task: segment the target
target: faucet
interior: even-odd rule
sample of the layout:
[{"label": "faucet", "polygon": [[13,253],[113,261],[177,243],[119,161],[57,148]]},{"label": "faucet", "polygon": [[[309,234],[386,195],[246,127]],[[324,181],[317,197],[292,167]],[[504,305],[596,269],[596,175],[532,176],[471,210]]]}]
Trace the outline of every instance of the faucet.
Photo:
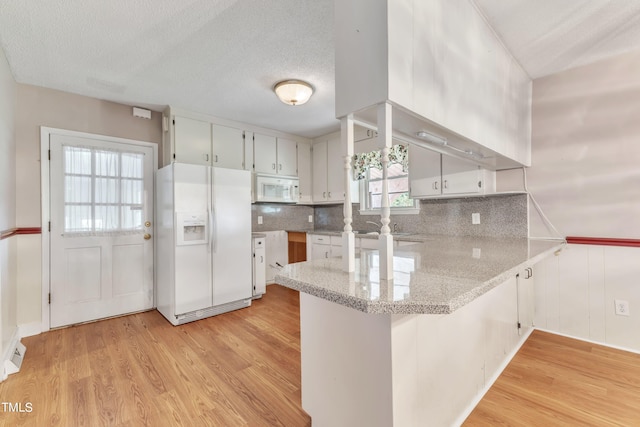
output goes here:
[{"label": "faucet", "polygon": [[379,228],[383,226],[382,225],[380,222],[380,224],[376,222],[372,221],[366,221],[366,223],[374,225]]}]

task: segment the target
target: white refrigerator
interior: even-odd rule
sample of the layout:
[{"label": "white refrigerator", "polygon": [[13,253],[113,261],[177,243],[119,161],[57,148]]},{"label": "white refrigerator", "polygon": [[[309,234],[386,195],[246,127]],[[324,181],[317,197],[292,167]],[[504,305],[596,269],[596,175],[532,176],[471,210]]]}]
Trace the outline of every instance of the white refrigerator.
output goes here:
[{"label": "white refrigerator", "polygon": [[252,297],[251,198],[251,173],[247,171],[178,163],[174,163],[158,170],[156,177],[156,260],[157,310],[173,324],[177,325],[250,306]]}]

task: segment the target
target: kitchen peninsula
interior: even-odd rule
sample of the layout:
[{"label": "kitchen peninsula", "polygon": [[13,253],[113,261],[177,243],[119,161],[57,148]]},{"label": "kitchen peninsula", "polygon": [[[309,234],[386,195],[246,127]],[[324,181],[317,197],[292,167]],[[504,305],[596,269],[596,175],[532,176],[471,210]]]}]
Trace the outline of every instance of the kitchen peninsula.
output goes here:
[{"label": "kitchen peninsula", "polygon": [[362,250],[356,256],[355,272],[343,272],[340,257],[287,265],[276,277],[277,283],[300,291],[302,379],[302,404],[317,426],[343,426],[356,425],[379,426],[453,425],[461,423],[487,387],[500,372],[531,331],[533,315],[533,283],[526,269],[562,248],[561,241],[478,237],[412,236],[404,238],[416,243],[396,248],[393,260],[393,281],[379,280],[378,250]]}]

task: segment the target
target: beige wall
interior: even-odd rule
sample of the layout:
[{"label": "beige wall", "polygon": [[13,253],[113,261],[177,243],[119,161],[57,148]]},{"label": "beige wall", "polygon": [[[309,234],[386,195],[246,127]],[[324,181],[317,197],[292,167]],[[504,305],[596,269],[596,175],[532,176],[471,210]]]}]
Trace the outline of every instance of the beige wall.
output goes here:
[{"label": "beige wall", "polygon": [[[14,125],[16,98],[16,85],[3,51],[0,48],[0,232],[9,230],[15,227],[15,200],[16,190],[15,167],[15,138]],[[0,364],[0,382],[3,376],[3,358],[16,331],[17,322],[16,307],[17,294],[15,261],[16,257],[16,236],[0,241]]]},{"label": "beige wall", "polygon": [[[529,188],[553,224],[565,236],[613,237],[640,239],[640,51],[639,51],[535,80],[533,84],[532,129],[532,167],[527,170]],[[522,189],[522,173],[518,171],[498,172],[497,180],[498,190]],[[531,236],[546,236],[550,235],[532,213]]]},{"label": "beige wall", "polygon": [[[529,188],[551,221],[563,236],[626,238],[640,239],[640,55],[639,51],[535,80],[533,84],[532,127],[532,167],[527,171]],[[589,245],[570,245],[557,256],[549,258],[537,265],[534,272],[536,299],[536,327],[554,332],[624,348],[640,351],[639,326],[640,288],[637,283],[640,249]],[[504,171],[497,174],[498,191],[522,189],[522,171]],[[532,212],[531,235],[539,237],[551,235]],[[630,316],[616,316],[614,309],[615,299],[628,300]]]},{"label": "beige wall", "polygon": [[[158,143],[162,141],[161,113],[153,112],[151,120],[132,117],[132,107],[120,104],[29,85],[19,84],[17,89],[16,140],[17,194],[16,207],[17,225],[23,227],[41,227],[40,152],[40,127],[42,126],[138,140]],[[42,296],[41,275],[41,242],[39,236],[20,236],[18,243],[18,324],[32,326],[41,322],[41,300]]]}]

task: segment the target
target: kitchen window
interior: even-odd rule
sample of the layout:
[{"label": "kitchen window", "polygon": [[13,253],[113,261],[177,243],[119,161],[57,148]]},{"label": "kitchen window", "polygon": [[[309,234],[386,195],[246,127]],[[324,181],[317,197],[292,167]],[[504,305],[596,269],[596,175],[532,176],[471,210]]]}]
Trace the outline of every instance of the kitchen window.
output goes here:
[{"label": "kitchen window", "polygon": [[[380,150],[354,155],[354,178],[360,180],[360,214],[379,215],[382,202],[382,165],[380,161]],[[410,198],[409,191],[408,162],[408,151],[404,145],[394,145],[389,156],[388,175],[389,203],[392,214],[415,214],[419,212],[419,201]]]}]

